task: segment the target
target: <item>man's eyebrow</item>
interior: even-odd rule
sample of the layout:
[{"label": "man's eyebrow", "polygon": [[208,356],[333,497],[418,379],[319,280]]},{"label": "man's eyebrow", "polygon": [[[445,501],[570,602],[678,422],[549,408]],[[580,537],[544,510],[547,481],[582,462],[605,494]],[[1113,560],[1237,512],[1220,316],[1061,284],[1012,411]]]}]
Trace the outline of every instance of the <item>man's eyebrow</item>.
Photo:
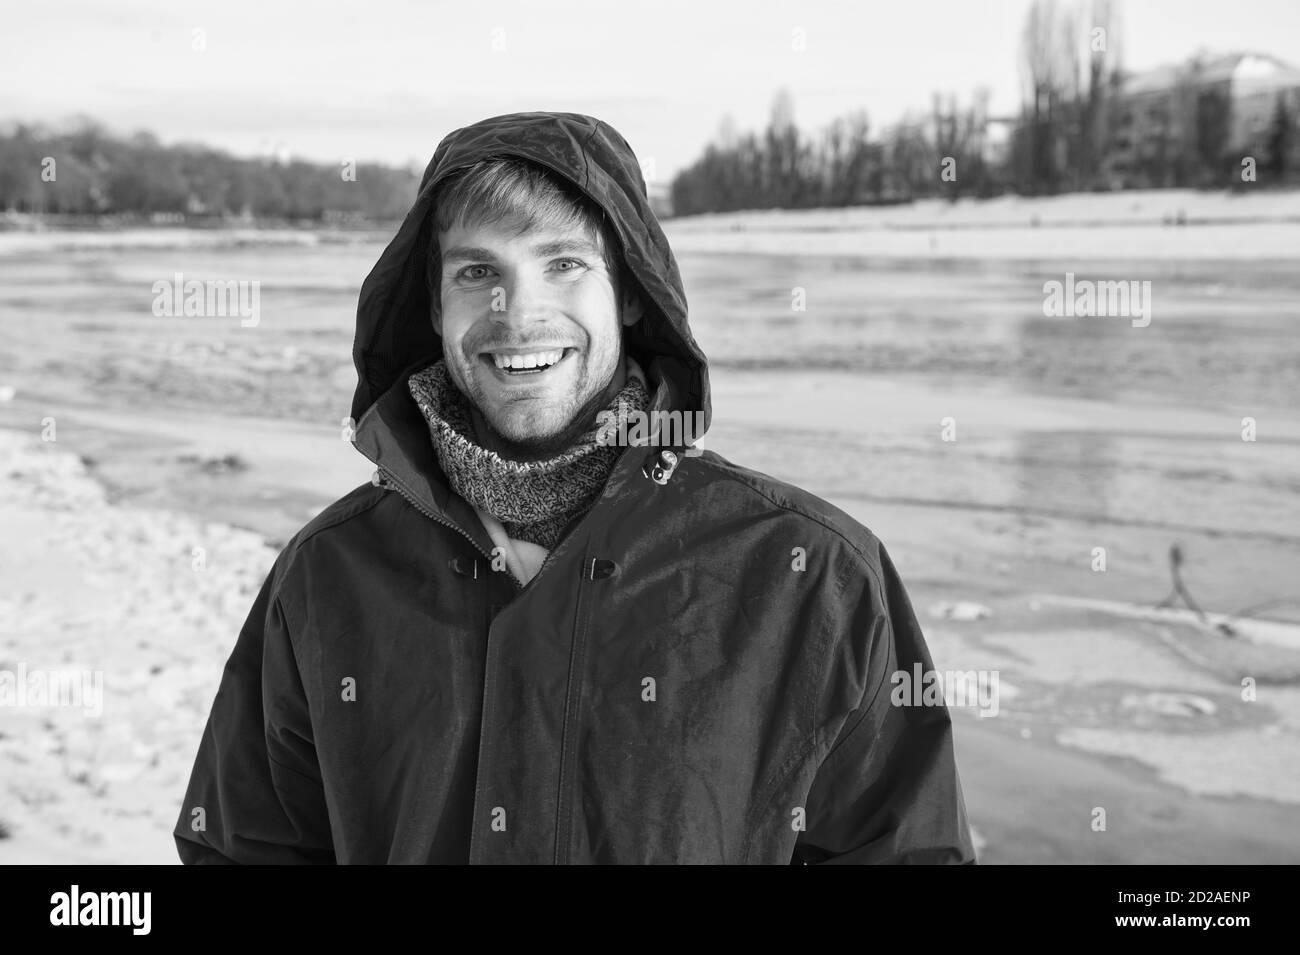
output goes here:
[{"label": "man's eyebrow", "polygon": [[[558,239],[531,246],[532,255],[543,257],[569,253],[579,253],[595,256],[599,254],[599,248],[589,240],[575,239]],[[485,262],[496,262],[496,256],[489,250],[483,247],[455,246],[443,251],[441,257],[444,266],[466,261]]]},{"label": "man's eyebrow", "polygon": [[593,255],[600,253],[598,249],[591,241],[580,239],[562,239],[543,243],[533,246],[531,250],[534,255],[541,257],[569,253],[583,253]]},{"label": "man's eyebrow", "polygon": [[487,249],[480,247],[457,246],[442,251],[441,258],[444,265],[465,261],[495,261],[495,256]]}]

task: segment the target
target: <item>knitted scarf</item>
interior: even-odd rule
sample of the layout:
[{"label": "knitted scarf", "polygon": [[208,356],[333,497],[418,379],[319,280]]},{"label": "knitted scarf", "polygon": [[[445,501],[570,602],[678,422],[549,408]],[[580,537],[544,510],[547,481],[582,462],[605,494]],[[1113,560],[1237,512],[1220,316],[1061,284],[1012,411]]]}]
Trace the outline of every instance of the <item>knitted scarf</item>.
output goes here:
[{"label": "knitted scarf", "polygon": [[544,461],[512,462],[478,444],[468,401],[451,380],[443,360],[409,377],[408,388],[426,419],[437,456],[453,490],[471,504],[500,520],[509,537],[553,549],[570,522],[594,502],[607,480],[614,463],[623,449],[613,441],[620,425],[635,412],[645,412],[650,398],[640,378],[629,373],[627,383],[605,409],[613,413],[613,420],[584,434],[568,451]]}]

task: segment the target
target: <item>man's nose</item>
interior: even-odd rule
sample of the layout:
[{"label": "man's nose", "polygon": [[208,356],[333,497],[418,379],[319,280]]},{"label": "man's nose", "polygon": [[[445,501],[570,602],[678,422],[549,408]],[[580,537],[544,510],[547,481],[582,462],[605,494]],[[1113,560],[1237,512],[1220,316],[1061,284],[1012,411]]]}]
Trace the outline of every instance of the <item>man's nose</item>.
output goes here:
[{"label": "man's nose", "polygon": [[547,320],[553,309],[550,291],[543,278],[517,275],[495,288],[491,310],[491,316],[494,321],[517,326],[522,326]]}]

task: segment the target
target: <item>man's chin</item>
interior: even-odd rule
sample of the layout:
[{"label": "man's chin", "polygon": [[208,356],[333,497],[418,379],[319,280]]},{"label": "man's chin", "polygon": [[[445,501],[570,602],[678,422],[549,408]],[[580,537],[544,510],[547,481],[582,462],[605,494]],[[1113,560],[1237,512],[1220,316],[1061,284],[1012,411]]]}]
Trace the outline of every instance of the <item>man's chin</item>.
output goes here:
[{"label": "man's chin", "polygon": [[539,399],[533,399],[530,410],[527,401],[518,401],[513,408],[505,406],[506,415],[483,415],[475,408],[476,424],[480,429],[486,428],[488,435],[479,434],[481,442],[505,458],[520,461],[535,461],[557,456],[573,448],[584,435],[596,428],[596,414],[610,402],[615,385],[612,376],[605,388],[590,395],[580,407],[572,408],[571,401],[560,400],[557,404],[571,406],[568,414],[543,411]]},{"label": "man's chin", "polygon": [[497,452],[507,459],[520,460],[539,460],[560,455],[571,448],[587,429],[574,419],[561,427],[551,422],[530,422],[512,421],[499,424],[491,421],[485,422],[492,433]]}]

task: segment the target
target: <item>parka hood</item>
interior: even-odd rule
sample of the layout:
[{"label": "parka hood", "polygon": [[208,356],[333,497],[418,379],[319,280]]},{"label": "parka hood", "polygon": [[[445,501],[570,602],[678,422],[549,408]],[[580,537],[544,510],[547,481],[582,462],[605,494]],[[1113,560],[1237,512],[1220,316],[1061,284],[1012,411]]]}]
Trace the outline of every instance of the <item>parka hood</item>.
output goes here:
[{"label": "parka hood", "polygon": [[688,308],[677,263],[649,202],[639,165],[627,141],[609,125],[589,116],[574,113],[528,112],[496,116],[452,132],[441,141],[423,175],[415,203],[365,281],[360,294],[353,354],[359,378],[350,413],[356,421],[386,392],[413,372],[441,358],[441,343],[430,319],[430,297],[425,280],[425,265],[431,240],[434,189],[446,177],[491,156],[511,156],[538,163],[564,178],[605,212],[622,246],[619,251],[638,286],[646,316],[624,332],[629,350],[660,388],[663,411],[702,412],[706,428],[711,413],[707,361],[688,328]]}]

